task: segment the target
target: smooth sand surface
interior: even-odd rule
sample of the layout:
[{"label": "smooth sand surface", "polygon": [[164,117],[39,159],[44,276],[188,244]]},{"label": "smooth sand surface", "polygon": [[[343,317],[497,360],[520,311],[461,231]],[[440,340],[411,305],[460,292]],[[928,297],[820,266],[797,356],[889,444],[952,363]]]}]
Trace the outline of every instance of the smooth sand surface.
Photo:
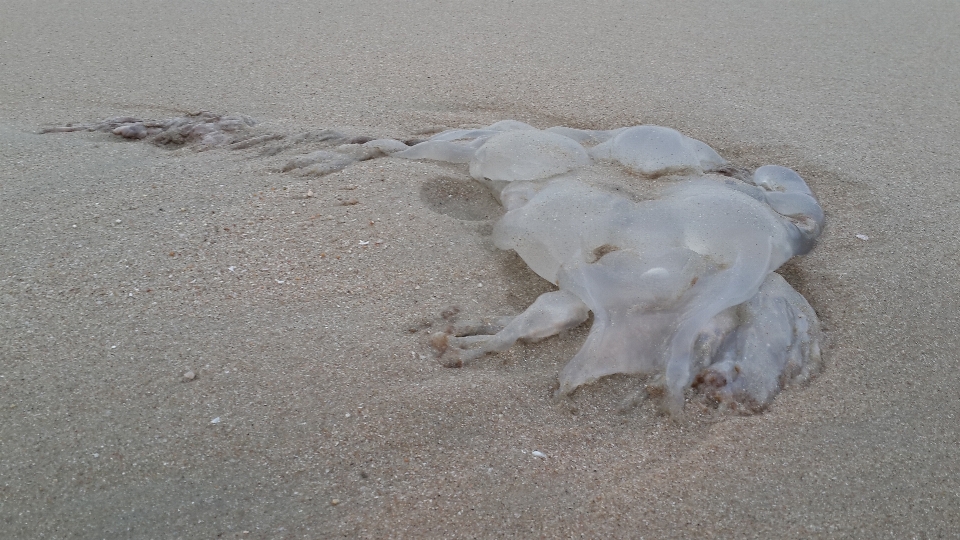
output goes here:
[{"label": "smooth sand surface", "polygon": [[[958,361],[960,168],[960,3],[945,1],[447,2],[3,1],[0,13],[0,538],[17,538],[644,537],[927,538],[960,536],[960,393]],[[318,179],[278,173],[278,161],[252,152],[171,150],[96,133],[38,134],[40,127],[124,115],[164,118],[196,110],[248,114],[279,133],[331,128],[372,136],[410,137],[436,126],[482,125],[505,118],[594,129],[655,122],[702,139],[739,165],[780,164],[797,169],[818,194],[829,221],[818,248],[783,271],[819,312],[828,335],[825,372],[806,386],[788,390],[763,414],[746,417],[695,415],[678,425],[647,403],[622,410],[634,382],[622,377],[590,386],[565,401],[552,398],[557,372],[584,342],[586,327],[455,370],[440,367],[426,341],[447,305],[473,316],[516,314],[549,287],[512,254],[495,250],[488,235],[499,206],[456,168],[384,158]]]}]

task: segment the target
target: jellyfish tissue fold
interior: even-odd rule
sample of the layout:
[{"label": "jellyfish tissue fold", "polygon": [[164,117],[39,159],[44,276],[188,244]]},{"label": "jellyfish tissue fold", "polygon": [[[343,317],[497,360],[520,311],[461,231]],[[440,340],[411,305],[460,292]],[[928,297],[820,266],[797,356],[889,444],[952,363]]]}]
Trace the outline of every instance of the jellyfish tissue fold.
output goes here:
[{"label": "jellyfish tissue fold", "polygon": [[593,321],[584,345],[560,372],[559,392],[566,393],[611,374],[643,375],[670,413],[680,414],[689,396],[700,396],[717,405],[751,413],[764,409],[785,386],[806,380],[821,368],[820,329],[814,309],[775,270],[792,257],[810,252],[824,225],[824,213],[812,192],[797,172],[772,164],[750,171],[734,167],[706,144],[665,127],[646,125],[602,131],[557,127],[541,130],[520,122],[503,121],[484,128],[447,130],[392,156],[467,164],[470,176],[490,188],[506,210],[492,232],[498,248],[515,251],[532,270],[559,288],[540,296],[527,310],[493,329],[483,324],[481,332],[455,332],[435,337],[447,365],[457,365],[508,348],[519,340],[536,341],[584,323],[592,311]]}]

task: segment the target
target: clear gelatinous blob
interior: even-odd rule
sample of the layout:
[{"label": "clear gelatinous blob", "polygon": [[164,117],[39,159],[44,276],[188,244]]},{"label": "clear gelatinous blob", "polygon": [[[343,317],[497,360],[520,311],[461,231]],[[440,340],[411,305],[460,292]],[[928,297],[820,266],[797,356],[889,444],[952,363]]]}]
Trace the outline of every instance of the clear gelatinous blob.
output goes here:
[{"label": "clear gelatinous blob", "polygon": [[539,131],[535,127],[520,121],[513,120],[507,119],[509,120],[502,120],[488,126],[487,129],[495,131],[516,131],[520,130],[535,131]]},{"label": "clear gelatinous blob", "polygon": [[568,137],[535,129],[527,130],[505,131],[489,138],[476,152],[470,162],[469,171],[473,178],[507,182],[536,180],[558,175],[590,164],[590,159],[584,147]]},{"label": "clear gelatinous blob", "polygon": [[611,130],[585,130],[560,126],[555,126],[545,130],[545,131],[562,135],[572,139],[583,145],[592,146],[602,143],[614,137],[621,132],[629,128],[622,128]]},{"label": "clear gelatinous blob", "polygon": [[396,153],[392,156],[408,159],[424,159],[454,163],[468,163],[472,160],[477,149],[485,142],[486,138],[471,139],[467,142],[457,142],[445,140],[437,140],[429,139],[405,150]]},{"label": "clear gelatinous blob", "polygon": [[797,254],[805,254],[811,250],[825,223],[825,216],[821,207],[806,183],[795,171],[781,166],[767,165],[757,169],[751,178],[753,184],[762,188],[765,201],[775,211],[791,220],[796,226],[797,235],[794,240],[794,249]]},{"label": "clear gelatinous blob", "polygon": [[476,152],[487,140],[496,135],[507,132],[524,131],[543,133],[528,124],[513,120],[503,120],[484,128],[476,129],[456,129],[443,131],[409,149],[398,152],[393,156],[408,159],[425,159],[455,163],[470,163]]},{"label": "clear gelatinous blob", "polygon": [[684,136],[685,141],[689,147],[693,150],[696,156],[699,161],[700,167],[703,171],[714,171],[721,170],[730,164],[718,154],[715,150],[705,143],[701,141]]},{"label": "clear gelatinous blob", "polygon": [[706,144],[683,135],[675,130],[659,126],[645,125],[625,129],[609,140],[592,148],[590,154],[596,159],[616,161],[636,173],[651,177],[655,177],[670,174],[701,174],[705,171],[715,170],[725,165],[726,161],[722,158]]},{"label": "clear gelatinous blob", "polygon": [[480,138],[485,139],[500,132],[501,131],[486,128],[480,129],[457,129],[444,131],[433,136],[428,140],[435,141],[446,141],[469,140]]},{"label": "clear gelatinous blob", "polygon": [[752,182],[756,185],[770,191],[801,193],[812,196],[814,195],[800,175],[788,168],[775,165],[766,165],[755,170],[752,176]]},{"label": "clear gelatinous blob", "polygon": [[584,184],[570,177],[552,180],[525,204],[507,212],[494,229],[494,240],[499,248],[515,250],[535,272],[581,299],[594,314],[594,323],[585,345],[561,373],[561,392],[569,392],[581,385],[615,373],[652,374],[663,371],[670,396],[682,398],[684,389],[692,380],[693,347],[700,331],[717,314],[754,296],[767,275],[793,255],[790,240],[790,223],[754,198],[710,180],[696,180],[679,183],[661,199],[638,202]]}]

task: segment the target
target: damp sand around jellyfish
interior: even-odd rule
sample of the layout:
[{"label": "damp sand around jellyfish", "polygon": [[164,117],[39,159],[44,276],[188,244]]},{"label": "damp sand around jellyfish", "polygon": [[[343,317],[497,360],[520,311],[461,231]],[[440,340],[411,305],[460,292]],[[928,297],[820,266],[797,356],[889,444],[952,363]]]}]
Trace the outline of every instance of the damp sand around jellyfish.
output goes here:
[{"label": "damp sand around jellyfish", "polygon": [[542,295],[524,313],[485,324],[464,321],[431,338],[445,366],[463,366],[486,355],[508,349],[518,341],[539,341],[594,319],[585,344],[559,373],[559,392],[566,395],[584,385],[613,374],[644,375],[671,415],[680,415],[690,390],[724,407],[749,412],[763,410],[784,387],[807,380],[821,369],[819,320],[808,302],[774,271],[792,257],[810,252],[824,225],[824,212],[803,179],[790,169],[769,164],[750,172],[731,165],[709,146],[669,128],[647,125],[600,131],[558,127],[541,130],[511,119],[480,128],[446,130],[424,141],[351,137],[333,129],[290,135],[258,131],[249,117],[197,114],[158,122],[121,117],[94,124],[44,129],[48,132],[101,131],[163,145],[189,145],[201,150],[218,147],[237,150],[259,148],[264,157],[292,149],[310,150],[287,161],[280,171],[299,175],[325,175],[361,161],[382,157],[431,160],[464,166],[463,172],[491,190],[506,212],[493,229],[494,240],[498,248],[515,251],[532,270],[558,288]]}]

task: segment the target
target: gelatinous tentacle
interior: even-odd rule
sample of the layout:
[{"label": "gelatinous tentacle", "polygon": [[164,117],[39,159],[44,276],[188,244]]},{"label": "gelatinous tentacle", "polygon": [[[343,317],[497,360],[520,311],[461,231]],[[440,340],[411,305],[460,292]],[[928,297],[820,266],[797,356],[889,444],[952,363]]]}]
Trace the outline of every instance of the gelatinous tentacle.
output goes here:
[{"label": "gelatinous tentacle", "polygon": [[[593,306],[594,318],[590,332],[585,342],[576,355],[562,369],[559,376],[559,394],[569,394],[578,387],[606,376],[620,372],[623,364],[612,349],[619,343],[626,345],[627,341],[612,339],[609,330],[611,328],[609,312],[588,299],[589,305]],[[597,361],[599,355],[603,355],[605,361]]]},{"label": "gelatinous tentacle", "polygon": [[541,294],[535,302],[520,315],[514,318],[500,331],[493,335],[483,336],[447,337],[447,344],[453,347],[475,346],[475,348],[461,352],[461,358],[472,359],[488,353],[506,350],[519,340],[538,341],[554,335],[564,330],[576,327],[587,319],[589,311],[584,303],[570,292],[559,290]]},{"label": "gelatinous tentacle", "polygon": [[725,309],[745,302],[756,294],[768,273],[772,252],[772,241],[768,239],[765,250],[755,254],[758,258],[747,257],[740,253],[733,264],[727,269],[704,280],[697,287],[710,294],[698,294],[688,307],[667,349],[669,355],[666,364],[665,379],[667,390],[667,408],[673,416],[679,416],[683,406],[685,388],[690,384],[692,377],[691,367],[693,347],[699,332],[708,322]]},{"label": "gelatinous tentacle", "polygon": [[449,141],[435,140],[424,141],[406,150],[392,154],[393,156],[408,159],[426,159],[454,163],[469,163],[479,147],[486,140],[482,138],[463,144]]},{"label": "gelatinous tentacle", "polygon": [[[578,387],[615,373],[653,375],[663,368],[663,346],[676,327],[677,312],[671,307],[689,294],[691,278],[702,273],[703,257],[689,249],[675,248],[656,254],[644,254],[628,249],[613,250],[595,262],[563,266],[559,274],[559,285],[580,297],[594,314],[592,327],[584,345],[560,373],[560,393],[569,393]],[[583,253],[579,251],[574,259],[583,259]]]}]

